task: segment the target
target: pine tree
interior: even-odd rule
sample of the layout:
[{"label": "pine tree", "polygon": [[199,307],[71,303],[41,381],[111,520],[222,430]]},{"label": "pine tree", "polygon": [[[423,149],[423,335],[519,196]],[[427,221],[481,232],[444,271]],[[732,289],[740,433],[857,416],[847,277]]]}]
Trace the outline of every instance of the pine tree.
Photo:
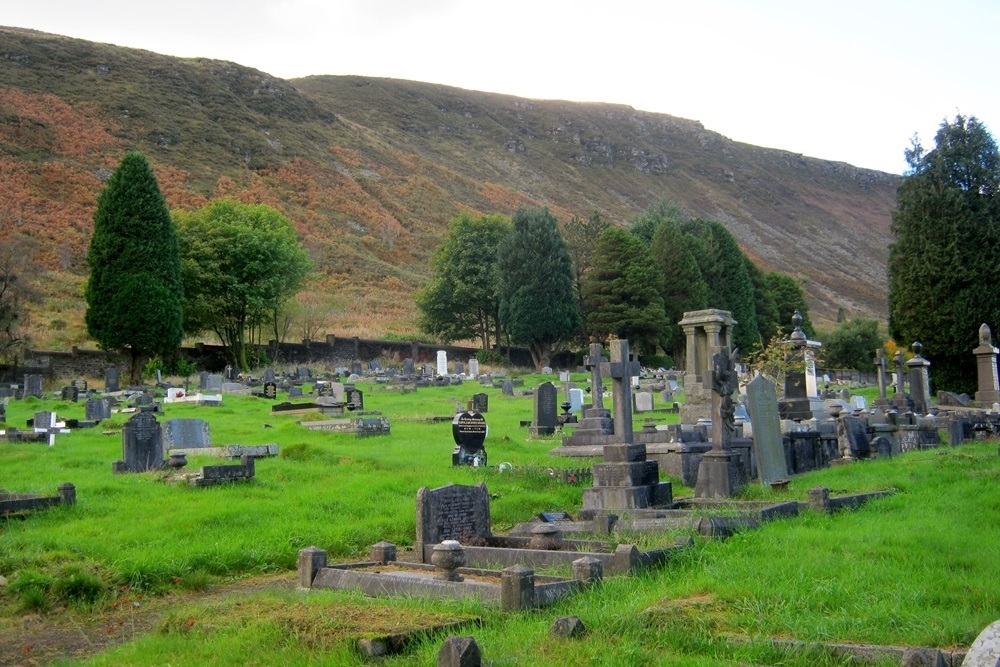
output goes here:
[{"label": "pine tree", "polygon": [[577,332],[580,325],[580,315],[574,291],[571,262],[564,242],[559,232],[556,220],[547,209],[522,209],[516,211],[512,218],[512,231],[498,247],[500,308],[499,313],[502,328],[508,333],[514,343],[528,345],[537,369],[548,364],[554,345]]},{"label": "pine tree", "polygon": [[[651,242],[651,255],[660,275],[661,289],[666,322],[660,341],[662,348],[676,358],[684,351],[685,336],[679,325],[684,313],[708,308],[709,290],[699,268],[692,239],[681,232],[679,215],[660,215]],[[657,211],[676,211],[676,209],[664,209],[662,205],[648,215],[656,215]]]},{"label": "pine tree", "polygon": [[974,117],[956,116],[953,122],[943,121],[935,137],[936,148],[926,153],[916,140],[906,154],[910,169],[898,190],[892,225],[895,242],[891,245],[888,265],[890,335],[903,347],[919,339],[923,344],[924,355],[930,358],[932,383],[937,390],[974,391],[976,384],[972,349],[976,344],[979,325],[984,322],[996,327],[1000,319],[1000,264],[996,260],[1000,250],[1000,154],[991,133]]},{"label": "pine tree", "polygon": [[[801,329],[810,338],[815,336],[815,329],[809,316],[809,310],[804,291],[799,283],[792,277],[779,272],[770,272],[765,275],[766,286],[775,304],[777,326],[785,337],[790,336],[794,328],[792,321],[793,314],[798,311],[802,318]],[[776,332],[772,329],[765,340],[769,340]],[[761,326],[761,333],[765,333],[765,328]],[[837,315],[842,314],[842,307]]]},{"label": "pine tree", "polygon": [[590,335],[603,339],[611,335],[629,340],[633,349],[648,354],[654,352],[667,325],[660,288],[661,281],[648,248],[644,242],[622,228],[609,228],[602,233],[598,241],[593,265],[584,282],[584,300],[588,314],[587,329]]},{"label": "pine tree", "polygon": [[708,307],[729,311],[737,322],[734,331],[733,342],[735,347],[748,352],[760,339],[756,317],[753,283],[747,268],[747,261],[731,233],[720,223],[712,220],[696,219],[683,224],[681,230],[693,237],[692,248],[710,293]]},{"label": "pine tree", "polygon": [[170,215],[150,165],[141,153],[131,152],[124,157],[99,196],[94,217],[94,230],[87,257],[90,273],[85,292],[87,304],[86,321],[89,334],[102,349],[127,351],[131,362],[130,375],[133,381],[139,380],[145,360],[152,355],[172,356],[183,339],[182,314],[182,292],[177,238]]}]

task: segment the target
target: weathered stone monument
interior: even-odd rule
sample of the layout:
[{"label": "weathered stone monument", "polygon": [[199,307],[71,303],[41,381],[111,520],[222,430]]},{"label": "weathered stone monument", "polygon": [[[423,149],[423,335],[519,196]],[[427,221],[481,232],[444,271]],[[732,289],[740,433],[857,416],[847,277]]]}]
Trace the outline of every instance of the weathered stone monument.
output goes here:
[{"label": "weathered stone monument", "polygon": [[558,424],[558,391],[552,382],[545,382],[536,387],[533,419],[530,431],[533,436],[553,435]]},{"label": "weathered stone monument", "polygon": [[788,473],[779,421],[777,396],[775,383],[761,374],[747,384],[747,406],[753,428],[753,445],[755,450],[758,475],[761,484],[767,485],[773,482],[787,479]]},{"label": "weathered stone monument", "polygon": [[684,402],[680,409],[680,418],[682,423],[691,424],[709,416],[711,405],[710,392],[706,390],[703,384],[703,375],[711,371],[712,356],[716,351],[723,350],[728,354],[732,347],[732,336],[734,327],[737,323],[730,312],[716,309],[685,312],[679,324],[686,335],[685,374],[683,379],[684,393]]},{"label": "weathered stone monument", "polygon": [[631,384],[631,379],[639,370],[639,363],[629,361],[629,348],[627,340],[611,340],[610,345],[610,362],[601,364],[601,374],[611,377],[613,388],[615,443],[604,447],[604,463],[593,465],[594,486],[584,490],[582,516],[591,515],[598,511],[613,509],[641,509],[672,502],[672,487],[670,482],[659,482],[659,468],[656,462],[646,458],[646,445],[633,442]]},{"label": "weathered stone monument", "polygon": [[491,526],[488,489],[483,482],[473,486],[448,485],[434,489],[422,487],[418,490],[416,500],[416,541],[414,547],[418,557],[425,562],[429,561],[429,553],[425,555],[426,549],[445,540],[456,540],[465,545],[483,543],[491,536]]},{"label": "weathered stone monument", "polygon": [[779,412],[782,418],[790,420],[801,421],[812,419],[814,415],[813,408],[813,399],[817,398],[816,391],[815,363],[812,347],[801,327],[803,319],[800,313],[796,310],[792,319],[794,327],[792,334],[787,342],[790,346],[789,358],[790,368],[785,371],[784,399],[779,403]]},{"label": "weathered stone monument", "polygon": [[697,498],[729,498],[740,492],[747,480],[747,475],[736,453],[732,449],[730,445],[735,429],[733,394],[738,389],[738,351],[734,350],[731,354],[716,352],[712,358],[712,372],[705,377],[706,388],[711,390],[712,405],[711,450],[703,455],[699,467],[695,492]]},{"label": "weathered stone monument", "polygon": [[931,399],[929,373],[930,362],[921,356],[922,344],[916,340],[911,346],[914,356],[906,364],[908,371],[910,390],[910,398],[915,412],[922,415],[928,414],[931,404]]},{"label": "weathered stone monument", "polygon": [[112,366],[106,369],[104,375],[104,391],[107,393],[112,393],[120,391],[120,376],[117,367]]},{"label": "weathered stone monument", "polygon": [[437,353],[437,368],[436,366],[437,375],[444,376],[448,374],[447,359],[447,355],[446,351],[440,350]]},{"label": "weathered stone monument", "polygon": [[148,412],[140,412],[131,417],[125,424],[122,431],[123,451],[123,460],[113,463],[113,469],[114,473],[131,472],[141,472],[158,469],[163,466],[163,436],[162,429],[155,416]]},{"label": "weathered stone monument", "polygon": [[33,396],[37,398],[41,398],[43,393],[42,388],[42,376],[35,374],[26,374],[24,377],[23,397]]},{"label": "weathered stone monument", "polygon": [[1000,402],[1000,383],[998,383],[997,356],[1000,351],[992,344],[990,327],[984,322],[979,329],[979,344],[972,352],[976,356],[978,384],[975,399],[978,406],[984,408],[991,408],[994,403]]}]

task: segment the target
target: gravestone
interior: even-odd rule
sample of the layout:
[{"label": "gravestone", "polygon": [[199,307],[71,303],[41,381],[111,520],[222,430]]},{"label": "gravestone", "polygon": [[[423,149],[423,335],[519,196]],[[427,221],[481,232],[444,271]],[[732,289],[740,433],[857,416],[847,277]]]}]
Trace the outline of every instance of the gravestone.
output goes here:
[{"label": "gravestone", "polygon": [[857,417],[846,416],[842,416],[840,420],[846,440],[850,448],[851,457],[865,459],[870,457],[870,443],[865,420]]},{"label": "gravestone", "polygon": [[364,393],[362,390],[352,387],[349,390],[345,388],[347,403],[347,408],[351,410],[364,410]]},{"label": "gravestone", "polygon": [[539,385],[536,389],[534,400],[534,411],[531,429],[532,435],[553,435],[558,424],[558,391],[552,382],[546,382]]},{"label": "gravestone", "polygon": [[162,424],[163,444],[165,450],[184,448],[204,448],[211,447],[210,429],[208,423],[201,419],[169,419]]},{"label": "gravestone", "polygon": [[454,363],[455,374],[459,375],[463,375],[465,372],[465,368],[463,362],[457,361]]},{"label": "gravestone", "polygon": [[488,404],[489,396],[485,393],[478,393],[473,395],[472,400],[473,411],[483,413],[488,412]]},{"label": "gravestone", "polygon": [[455,447],[452,454],[452,462],[454,466],[462,465],[481,466],[487,465],[487,455],[484,445],[488,432],[488,428],[485,418],[478,412],[468,411],[457,414],[452,421],[452,430]]},{"label": "gravestone", "polygon": [[61,391],[61,400],[66,401],[77,402],[79,398],[79,391],[76,387],[72,386],[64,386]]},{"label": "gravestone", "polygon": [[446,351],[440,350],[437,353],[437,367],[436,369],[437,375],[443,376],[448,374],[447,361],[447,355]]},{"label": "gravestone", "polygon": [[501,390],[504,396],[513,396],[514,393],[513,388],[514,388],[512,380],[510,378],[506,378],[502,384]]},{"label": "gravestone", "polygon": [[559,381],[566,383],[571,381],[571,375],[569,371],[559,371]]},{"label": "gravestone", "polygon": [[246,385],[238,382],[224,382],[222,385],[221,392],[225,394],[244,395],[249,395],[250,391]]},{"label": "gravestone", "polygon": [[158,469],[163,465],[163,435],[161,427],[152,413],[140,412],[131,417],[125,424],[122,431],[123,451],[123,461],[116,462],[114,468],[115,472],[141,472]]},{"label": "gravestone", "polygon": [[102,398],[92,398],[87,401],[85,405],[85,413],[87,421],[101,422],[111,417],[111,407],[108,401]]},{"label": "gravestone", "polygon": [[266,383],[274,383],[276,380],[275,374],[272,368],[268,367],[265,371],[263,377],[263,381],[266,385]]},{"label": "gravestone", "polygon": [[345,403],[345,385],[340,382],[330,382],[329,387],[330,391],[329,395],[338,403]]},{"label": "gravestone", "polygon": [[548,366],[546,366],[542,368],[541,373],[544,375],[550,375],[553,373],[553,369]]},{"label": "gravestone", "polygon": [[479,371],[480,371],[478,359],[474,358],[470,358],[468,363],[469,367],[469,373],[470,377],[475,378],[479,377]]},{"label": "gravestone", "polygon": [[568,397],[570,404],[570,413],[579,413],[582,409],[584,398],[584,391],[579,388],[571,388],[568,393]]},{"label": "gravestone", "polygon": [[755,450],[759,481],[764,485],[768,485],[772,482],[788,479],[788,474],[779,420],[776,384],[761,374],[747,384],[747,406],[753,430],[753,442]]},{"label": "gravestone", "polygon": [[71,381],[70,385],[75,388],[80,392],[86,393],[88,389],[88,383],[86,379],[79,378]]},{"label": "gravestone", "polygon": [[637,392],[635,395],[635,408],[636,412],[645,412],[653,410],[653,395],[649,392]]},{"label": "gravestone", "polygon": [[204,389],[209,392],[216,393],[222,393],[224,380],[222,375],[212,374],[206,375]]},{"label": "gravestone", "polygon": [[207,390],[207,388],[209,373],[206,371],[201,371],[199,374],[199,389],[203,390]]},{"label": "gravestone", "polygon": [[423,562],[429,561],[429,553],[425,556],[430,547],[445,540],[456,540],[465,545],[484,544],[492,537],[488,489],[485,484],[480,483],[474,486],[450,485],[433,489],[423,487],[418,490],[416,501],[416,536],[415,549],[418,557]]},{"label": "gravestone", "polygon": [[325,381],[317,381],[313,387],[313,394],[318,397],[332,397],[332,389],[331,384]]},{"label": "gravestone", "polygon": [[289,398],[299,398],[303,396],[303,392],[301,387],[297,386],[292,386],[289,390]]},{"label": "gravestone", "polygon": [[104,391],[107,393],[111,393],[120,391],[120,377],[118,369],[113,366],[106,369],[104,375]]},{"label": "gravestone", "polygon": [[372,418],[358,418],[355,423],[355,433],[358,438],[386,435],[391,435],[391,429],[390,421],[388,417],[376,417]]},{"label": "gravestone", "polygon": [[412,358],[406,358],[403,363],[403,374],[412,376],[415,371],[414,362]]},{"label": "gravestone", "polygon": [[31,396],[38,398],[42,398],[42,376],[35,374],[26,374],[24,377],[24,388],[23,395],[24,397]]},{"label": "gravestone", "polygon": [[268,381],[264,383],[263,390],[263,398],[273,400],[277,398],[277,386],[276,382],[272,381]]},{"label": "gravestone", "polygon": [[854,409],[860,411],[867,411],[867,402],[865,397],[861,395],[855,395],[851,397],[851,404]]}]

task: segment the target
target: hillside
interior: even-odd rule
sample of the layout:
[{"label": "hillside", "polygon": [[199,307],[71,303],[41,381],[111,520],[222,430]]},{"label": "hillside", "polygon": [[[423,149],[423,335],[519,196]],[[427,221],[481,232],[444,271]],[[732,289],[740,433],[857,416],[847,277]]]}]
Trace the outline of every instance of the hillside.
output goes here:
[{"label": "hillside", "polygon": [[18,234],[32,237],[40,266],[50,272],[42,284],[52,298],[35,313],[36,341],[48,336],[54,346],[80,343],[85,254],[97,192],[125,150],[136,148],[149,155],[171,208],[192,208],[220,194],[274,204],[293,220],[323,276],[311,286],[313,303],[331,295],[334,312],[326,327],[341,336],[413,331],[414,309],[409,297],[428,277],[428,259],[452,216],[461,210],[510,213],[521,204],[548,205],[560,219],[596,211],[621,225],[665,196],[677,201],[686,213],[722,220],[762,268],[783,271],[803,280],[817,324],[830,324],[841,306],[849,315],[886,316],[885,263],[897,176],[731,141],[693,121],[617,105],[540,101],[399,80],[323,76],[287,81],[230,62],[177,58],[13,28],[0,28],[0,242]]}]

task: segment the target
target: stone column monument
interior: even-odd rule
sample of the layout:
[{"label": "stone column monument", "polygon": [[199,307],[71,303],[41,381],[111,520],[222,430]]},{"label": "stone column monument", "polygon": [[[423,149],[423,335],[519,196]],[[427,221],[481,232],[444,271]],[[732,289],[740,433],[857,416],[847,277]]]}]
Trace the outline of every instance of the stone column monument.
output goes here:
[{"label": "stone column monument", "polygon": [[732,348],[733,327],[737,324],[730,312],[716,309],[703,310],[686,312],[679,323],[686,336],[685,374],[683,379],[684,395],[684,402],[680,409],[680,419],[682,423],[692,424],[703,418],[709,417],[711,410],[710,392],[703,387],[703,376],[711,372],[712,354],[722,350],[728,355]]},{"label": "stone column monument", "polygon": [[992,345],[990,327],[984,322],[979,329],[979,345],[971,351],[976,357],[978,382],[975,397],[976,404],[980,407],[990,409],[994,403],[1000,402],[1000,384],[998,384],[997,357],[999,350]]},{"label": "stone column monument", "polygon": [[914,412],[923,415],[927,414],[931,405],[929,378],[928,369],[931,363],[920,356],[922,345],[919,341],[915,341],[911,347],[914,353],[914,357],[906,363],[908,371],[910,388],[910,395]]}]

